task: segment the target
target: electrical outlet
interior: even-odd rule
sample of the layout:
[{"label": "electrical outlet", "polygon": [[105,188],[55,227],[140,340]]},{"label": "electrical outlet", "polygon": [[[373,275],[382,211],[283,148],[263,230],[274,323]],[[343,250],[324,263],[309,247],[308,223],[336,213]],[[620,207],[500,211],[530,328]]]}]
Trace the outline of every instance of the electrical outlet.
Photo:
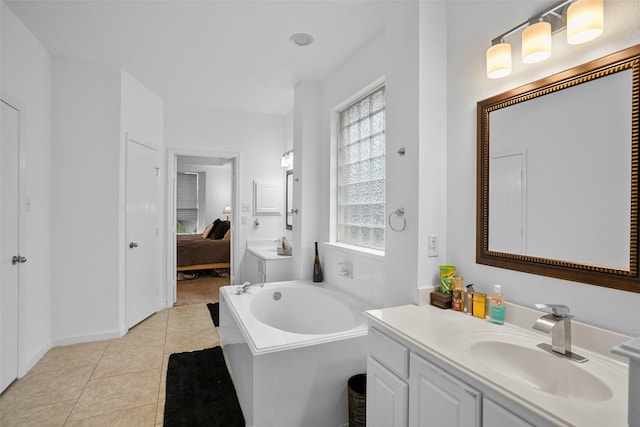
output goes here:
[{"label": "electrical outlet", "polygon": [[431,257],[435,257],[439,256],[439,236],[437,235],[429,235],[428,238],[428,256]]},{"label": "electrical outlet", "polygon": [[247,203],[241,203],[241,212],[250,212],[250,205]]}]

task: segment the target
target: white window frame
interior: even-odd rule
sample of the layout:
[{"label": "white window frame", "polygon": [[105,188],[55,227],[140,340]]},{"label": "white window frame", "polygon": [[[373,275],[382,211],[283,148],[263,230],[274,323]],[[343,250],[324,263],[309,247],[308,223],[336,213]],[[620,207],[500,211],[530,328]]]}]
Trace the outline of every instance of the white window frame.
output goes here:
[{"label": "white window frame", "polygon": [[[371,94],[385,85],[385,77],[382,76],[352,95],[336,106],[331,111],[331,128],[330,179],[330,209],[331,213],[330,218],[331,244],[367,254],[378,256],[384,256],[384,249],[378,249],[370,247],[340,242],[338,242],[338,159],[338,151],[340,124],[339,120],[340,112],[361,99]],[[387,109],[385,100],[385,111]],[[385,151],[387,145],[385,140]]]}]

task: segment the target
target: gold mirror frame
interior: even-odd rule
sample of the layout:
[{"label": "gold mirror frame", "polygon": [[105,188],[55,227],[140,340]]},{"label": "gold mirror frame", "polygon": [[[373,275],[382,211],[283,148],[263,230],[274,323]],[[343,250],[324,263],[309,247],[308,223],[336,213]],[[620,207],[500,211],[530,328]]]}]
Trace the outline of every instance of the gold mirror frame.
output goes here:
[{"label": "gold mirror frame", "polygon": [[[476,236],[476,262],[480,264],[595,285],[640,293],[640,278],[638,270],[638,185],[640,98],[640,44],[621,51],[539,80],[481,101],[477,102],[477,179]],[[630,257],[629,270],[591,265],[489,250],[489,139],[490,129],[489,114],[493,111],[625,70],[632,70],[632,97],[631,164]]]}]

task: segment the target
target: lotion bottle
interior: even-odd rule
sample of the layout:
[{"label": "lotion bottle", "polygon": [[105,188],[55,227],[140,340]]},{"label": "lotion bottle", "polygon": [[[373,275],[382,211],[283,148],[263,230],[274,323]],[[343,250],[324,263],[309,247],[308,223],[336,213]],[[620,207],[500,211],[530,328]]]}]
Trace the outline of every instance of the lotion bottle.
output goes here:
[{"label": "lotion bottle", "polygon": [[490,295],[489,302],[489,310],[490,322],[498,324],[504,324],[506,304],[506,300],[504,296],[501,292],[501,285],[494,285],[494,292]]}]

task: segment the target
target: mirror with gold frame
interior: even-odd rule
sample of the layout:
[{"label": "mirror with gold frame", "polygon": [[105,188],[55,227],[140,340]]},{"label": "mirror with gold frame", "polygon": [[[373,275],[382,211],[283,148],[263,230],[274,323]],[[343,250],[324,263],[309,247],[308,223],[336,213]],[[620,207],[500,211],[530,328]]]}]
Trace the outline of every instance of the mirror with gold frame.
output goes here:
[{"label": "mirror with gold frame", "polygon": [[640,44],[621,51],[478,102],[477,107],[477,206],[476,263],[640,293],[640,278],[638,268],[638,148],[640,105]]}]

